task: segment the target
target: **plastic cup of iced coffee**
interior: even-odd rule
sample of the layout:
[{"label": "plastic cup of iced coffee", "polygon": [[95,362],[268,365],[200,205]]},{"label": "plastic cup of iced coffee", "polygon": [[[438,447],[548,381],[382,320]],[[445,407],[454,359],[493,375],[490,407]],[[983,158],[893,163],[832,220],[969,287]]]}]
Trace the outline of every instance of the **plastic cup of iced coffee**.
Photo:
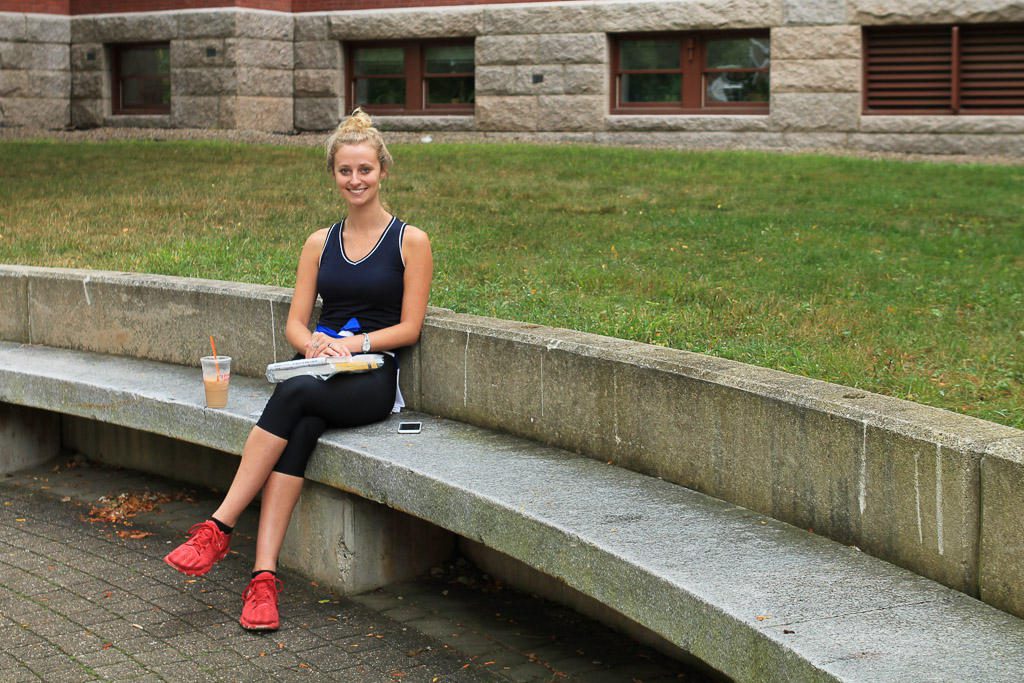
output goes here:
[{"label": "plastic cup of iced coffee", "polygon": [[204,388],[205,388],[206,406],[210,408],[224,408],[227,402],[230,374],[231,357],[225,356],[206,356],[201,358]]}]

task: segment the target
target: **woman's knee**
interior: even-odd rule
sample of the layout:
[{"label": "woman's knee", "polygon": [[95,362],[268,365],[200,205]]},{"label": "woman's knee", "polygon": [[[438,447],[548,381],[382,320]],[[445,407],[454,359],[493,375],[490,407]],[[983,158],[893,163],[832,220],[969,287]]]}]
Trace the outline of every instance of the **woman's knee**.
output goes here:
[{"label": "woman's knee", "polygon": [[327,425],[323,419],[313,416],[308,416],[299,420],[293,429],[287,444],[273,470],[294,476],[303,476],[309,456],[315,447],[318,440],[326,429]]}]

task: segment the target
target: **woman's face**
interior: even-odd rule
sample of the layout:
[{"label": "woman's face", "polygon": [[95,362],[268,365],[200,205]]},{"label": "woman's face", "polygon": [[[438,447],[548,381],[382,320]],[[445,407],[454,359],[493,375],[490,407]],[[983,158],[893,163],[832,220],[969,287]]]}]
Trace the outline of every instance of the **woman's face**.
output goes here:
[{"label": "woman's face", "polygon": [[387,175],[381,168],[376,151],[370,144],[341,145],[334,154],[334,178],[339,192],[344,200],[351,206],[364,206],[379,202],[380,181]]}]

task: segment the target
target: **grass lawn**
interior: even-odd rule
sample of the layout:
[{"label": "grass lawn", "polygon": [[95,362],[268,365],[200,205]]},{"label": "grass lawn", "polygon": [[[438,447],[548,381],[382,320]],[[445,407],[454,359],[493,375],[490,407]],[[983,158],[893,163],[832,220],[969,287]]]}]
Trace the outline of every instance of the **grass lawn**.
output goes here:
[{"label": "grass lawn", "polygon": [[[707,153],[563,146],[395,144],[396,166],[385,194],[394,212],[430,233],[437,261],[432,304],[466,312],[570,328],[717,355],[933,405],[1024,428],[1024,167],[945,164],[760,153]],[[317,149],[208,142],[138,142],[74,143],[9,141],[0,144],[0,262],[150,272],[292,286],[299,248],[309,232],[338,220],[340,205]]]}]

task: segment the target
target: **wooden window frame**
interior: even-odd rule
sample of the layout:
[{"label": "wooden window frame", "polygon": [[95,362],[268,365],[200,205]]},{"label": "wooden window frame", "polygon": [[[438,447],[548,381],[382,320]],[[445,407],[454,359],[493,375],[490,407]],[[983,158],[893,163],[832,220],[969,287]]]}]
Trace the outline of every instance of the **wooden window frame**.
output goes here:
[{"label": "wooden window frame", "polygon": [[[474,46],[474,38],[462,39],[412,40],[388,41],[360,41],[348,43],[345,52],[346,96],[349,110],[359,106],[372,115],[419,116],[448,115],[473,115],[476,104],[428,104],[426,95],[428,79],[475,77],[475,57],[474,62],[474,72],[431,74],[425,71],[425,52],[427,47],[461,46]],[[356,99],[356,77],[354,69],[355,51],[360,48],[403,48],[405,56],[405,70],[402,76],[405,80],[405,103],[401,105],[373,105],[359,103]],[[379,78],[396,77],[391,75]]]},{"label": "wooden window frame", "polygon": [[[121,63],[123,51],[130,49],[147,48],[159,49],[164,48],[170,51],[170,42],[144,42],[140,43],[118,43],[110,45],[111,63],[111,111],[113,115],[171,115],[171,106],[170,97],[167,105],[139,107],[125,107],[121,105],[122,84]],[[164,77],[131,77],[138,80],[146,81],[162,79]]]},{"label": "wooden window frame", "polygon": [[[965,76],[963,49],[963,32],[978,32],[988,30],[995,32],[1008,29],[1024,31],[1024,23],[998,23],[994,24],[951,24],[908,26],[863,26],[862,111],[863,115],[882,116],[888,115],[901,116],[913,115],[960,116],[987,115],[1008,115],[1015,116],[1024,114],[1024,104],[994,107],[975,106],[969,103],[965,105],[965,79],[969,82],[970,76]],[[873,51],[872,38],[886,33],[910,36],[915,32],[938,31],[949,29],[949,89],[948,106],[939,108],[922,106],[912,106],[885,108],[871,107],[873,95],[877,96],[878,88],[872,88],[873,81],[882,71],[873,71],[873,60],[880,59]],[[1019,72],[1024,73],[1024,61],[1019,61]],[[1019,59],[1024,56],[1023,52],[1015,55]],[[1023,79],[1019,89],[1024,89]]]},{"label": "wooden window frame", "polygon": [[[765,38],[770,40],[770,33],[767,29],[757,30],[735,30],[680,32],[630,33],[612,35],[610,43],[610,67],[611,71],[610,110],[611,115],[712,115],[727,114],[750,115],[768,115],[770,108],[769,102],[759,103],[742,102],[705,104],[705,75],[710,73],[733,72],[762,72],[770,74],[770,62],[768,69],[747,68],[743,69],[707,69],[706,64],[706,43],[709,39],[726,38]],[[678,40],[680,48],[680,65],[679,69],[631,70],[621,70],[621,42],[627,40]],[[625,74],[651,74],[656,73],[681,74],[682,84],[679,102],[643,103],[621,102],[621,77]]]}]

